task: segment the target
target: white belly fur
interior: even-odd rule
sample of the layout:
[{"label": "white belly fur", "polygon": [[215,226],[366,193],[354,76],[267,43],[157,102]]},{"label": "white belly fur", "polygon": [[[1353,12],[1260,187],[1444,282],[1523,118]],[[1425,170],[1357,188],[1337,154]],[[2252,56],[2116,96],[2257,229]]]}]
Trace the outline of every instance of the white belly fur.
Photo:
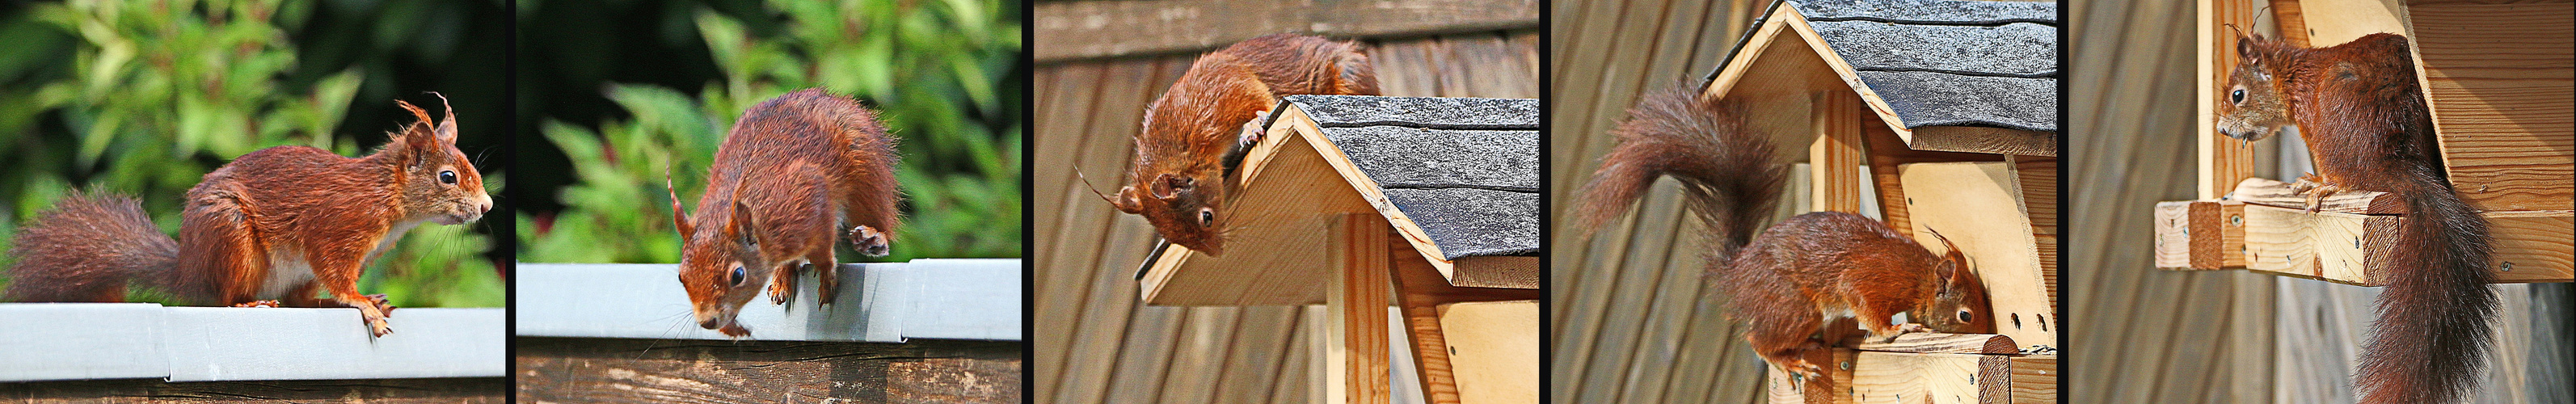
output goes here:
[{"label": "white belly fur", "polygon": [[[271,300],[282,299],[301,285],[315,281],[316,276],[311,264],[299,248],[273,248],[268,253],[270,264],[267,278],[263,283],[256,298],[263,300]],[[384,252],[392,248],[404,234],[422,222],[412,221],[396,224],[368,255],[361,264],[362,268],[371,263]]]}]

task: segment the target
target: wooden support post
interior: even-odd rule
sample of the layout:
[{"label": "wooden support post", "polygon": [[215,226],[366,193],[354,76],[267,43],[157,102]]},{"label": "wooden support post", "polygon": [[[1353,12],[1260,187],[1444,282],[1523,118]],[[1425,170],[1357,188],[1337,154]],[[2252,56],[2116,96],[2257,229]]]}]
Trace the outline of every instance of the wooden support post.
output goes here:
[{"label": "wooden support post", "polygon": [[[1426,290],[1445,285],[1430,285],[1424,283],[1440,281],[1435,277],[1410,277],[1395,275],[1398,298],[1419,380],[1427,403],[1460,403],[1461,395],[1449,356],[1449,343],[1441,320],[1440,301],[1431,295],[1406,292]],[[1427,265],[1417,264],[1420,260],[1414,259],[1403,264],[1390,265],[1390,269],[1397,271],[1411,270],[1430,271]],[[1400,254],[1410,255],[1403,251],[1393,251]],[[1400,260],[1412,257],[1394,257]]]},{"label": "wooden support post", "polygon": [[1856,95],[1846,89],[1840,88],[1814,93],[1814,104],[1820,113],[1811,115],[1816,136],[1810,147],[1811,182],[1813,195],[1810,207],[1812,211],[1859,212],[1863,202],[1862,186],[1868,179],[1860,167],[1869,164],[1862,126],[1879,124],[1875,116]]},{"label": "wooden support post", "polygon": [[2190,135],[2196,142],[2198,174],[2195,199],[2208,200],[2218,198],[2230,191],[2239,180],[2252,176],[2255,156],[2263,151],[2249,149],[2249,143],[2222,135],[2216,129],[2217,108],[2227,85],[2226,76],[2237,62],[2234,49],[2237,32],[2227,27],[2231,24],[2247,33],[2254,29],[2254,5],[2247,1],[2198,0],[2197,17],[2201,23],[2196,33],[2195,111],[2193,131]]},{"label": "wooden support post", "polygon": [[1383,216],[1373,213],[1347,213],[1329,217],[1334,243],[1328,248],[1331,261],[1336,265],[1336,287],[1329,289],[1327,303],[1332,344],[1325,359],[1331,369],[1324,374],[1331,389],[1326,402],[1374,404],[1388,403],[1390,397],[1387,318],[1385,310],[1390,292],[1390,241],[1392,233]]}]

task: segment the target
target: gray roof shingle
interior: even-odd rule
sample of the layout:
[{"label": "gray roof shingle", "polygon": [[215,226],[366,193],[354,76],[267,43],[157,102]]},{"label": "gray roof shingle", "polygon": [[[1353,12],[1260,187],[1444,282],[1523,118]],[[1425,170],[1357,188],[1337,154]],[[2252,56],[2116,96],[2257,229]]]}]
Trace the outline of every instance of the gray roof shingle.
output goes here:
[{"label": "gray roof shingle", "polygon": [[[1778,0],[1771,7],[1790,7],[1806,18],[1835,54],[1853,66],[1865,85],[1887,102],[1908,129],[1930,126],[1985,126],[2049,132],[2059,131],[2056,89],[2062,72],[2058,64],[2056,3],[1944,0]],[[1709,77],[1726,68],[1720,66]]]},{"label": "gray roof shingle", "polygon": [[1324,134],[1358,169],[1378,184],[1391,203],[1422,228],[1449,259],[1476,256],[1535,256],[1538,249],[1539,152],[1538,99],[1435,98],[1353,96],[1292,96],[1284,98],[1282,108],[1292,103],[1313,118]]}]

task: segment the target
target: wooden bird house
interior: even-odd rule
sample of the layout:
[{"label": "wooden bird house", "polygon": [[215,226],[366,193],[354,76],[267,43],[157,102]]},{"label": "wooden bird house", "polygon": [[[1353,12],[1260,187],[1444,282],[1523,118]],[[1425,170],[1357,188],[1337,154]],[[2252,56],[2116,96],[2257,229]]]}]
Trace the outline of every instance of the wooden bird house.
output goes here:
[{"label": "wooden bird house", "polygon": [[2375,192],[2345,192],[2328,197],[2316,212],[2306,212],[2307,202],[2280,181],[2252,177],[2258,150],[2272,141],[2245,142],[2223,136],[2215,130],[2215,115],[2228,72],[2236,63],[2237,32],[2270,36],[2310,47],[2335,46],[2372,33],[2396,33],[2407,36],[2453,190],[2489,219],[2495,252],[2492,267],[2497,282],[2568,282],[2576,263],[2576,194],[2567,178],[2576,173],[2576,103],[2576,65],[2576,1],[2550,0],[2511,3],[2429,0],[2203,0],[2198,3],[2195,129],[2199,160],[2197,200],[2160,202],[2156,210],[2156,267],[2179,270],[2237,269],[2368,286],[2380,286],[2396,244],[2397,224],[2404,219],[2398,197]]},{"label": "wooden bird house", "polygon": [[1265,138],[1250,150],[1233,176],[1225,253],[1217,257],[1165,242],[1157,246],[1139,276],[1141,299],[1156,306],[1327,305],[1329,314],[1319,338],[1328,402],[1385,402],[1389,394],[1387,306],[1399,307],[1426,402],[1535,403],[1538,399],[1539,266],[1539,101],[1526,99],[1425,98],[1358,96],[1290,96],[1271,114]]},{"label": "wooden bird house", "polygon": [[1782,144],[1780,160],[1807,162],[1811,168],[1807,210],[1861,212],[1873,207],[1887,224],[1939,252],[1943,243],[1932,232],[1948,238],[1967,256],[1990,290],[1999,335],[1951,334],[1910,335],[1888,344],[1842,344],[1831,358],[1815,358],[1835,380],[1828,389],[1810,381],[1792,381],[1775,368],[1771,385],[1774,403],[1832,399],[1871,402],[1931,397],[1937,402],[2052,401],[2055,391],[2057,214],[2057,11],[2054,3],[1971,1],[1819,1],[1774,1],[1713,74],[1702,96],[1737,101],[1747,110],[1748,124]]}]

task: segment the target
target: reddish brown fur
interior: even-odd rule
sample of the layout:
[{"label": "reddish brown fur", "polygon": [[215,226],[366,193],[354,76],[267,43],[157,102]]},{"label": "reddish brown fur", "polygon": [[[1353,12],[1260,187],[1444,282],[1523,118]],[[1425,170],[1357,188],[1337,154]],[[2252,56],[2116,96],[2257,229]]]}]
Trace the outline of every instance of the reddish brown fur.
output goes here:
[{"label": "reddish brown fur", "polygon": [[[389,334],[382,297],[359,294],[357,282],[366,264],[410,227],[422,222],[458,224],[479,219],[492,203],[468,157],[454,146],[456,131],[452,109],[444,122],[433,121],[426,112],[406,102],[397,102],[418,119],[376,152],[355,159],[304,146],[271,147],[247,154],[208,174],[188,193],[175,254],[159,255],[152,239],[166,240],[128,200],[113,214],[96,213],[99,200],[76,197],[57,207],[55,215],[72,221],[44,220],[21,235],[18,253],[22,258],[75,253],[139,254],[129,247],[85,245],[80,239],[43,237],[58,230],[51,227],[95,222],[119,227],[115,239],[140,248],[149,259],[132,259],[116,265],[44,267],[23,265],[12,270],[23,277],[31,271],[72,271],[53,275],[123,282],[124,276],[163,271],[168,274],[145,277],[187,304],[243,305],[270,298],[297,307],[357,307],[375,335]],[[274,271],[308,269],[278,266],[300,260],[310,268],[313,280],[284,286],[285,290],[263,290]],[[313,298],[316,288],[328,291],[328,298]],[[457,183],[444,183],[442,173],[452,173]]]},{"label": "reddish brown fur", "polygon": [[1910,330],[1890,323],[1892,314],[1903,312],[1937,332],[1991,333],[1993,328],[1986,290],[1955,248],[1940,256],[1878,222],[1849,212],[1817,212],[1795,216],[1744,240],[1761,217],[1768,215],[1786,175],[1785,166],[1770,161],[1774,148],[1765,136],[1747,131],[1735,106],[1698,99],[1698,92],[1676,87],[1647,94],[1612,133],[1622,140],[1605,158],[1586,189],[1577,220],[1579,226],[1596,227],[1626,212],[1656,178],[1669,175],[1680,181],[1694,213],[1714,234],[1706,275],[1716,279],[1713,288],[1728,298],[1732,318],[1749,323],[1748,342],[1767,362],[1819,381],[1820,368],[1804,359],[1807,351],[1830,346],[1835,331],[1825,328],[1837,318],[1857,318],[1876,340],[1887,340]]},{"label": "reddish brown fur", "polygon": [[[775,97],[746,111],[720,146],[708,174],[708,185],[693,216],[674,220],[684,237],[680,276],[701,326],[739,337],[750,331],[732,322],[736,312],[767,285],[776,304],[792,301],[799,267],[810,265],[818,275],[820,299],[827,304],[837,298],[836,256],[831,244],[847,223],[858,228],[847,232],[856,248],[872,256],[884,256],[899,222],[897,207],[900,197],[892,167],[897,164],[894,140],[877,121],[876,113],[847,98],[830,95],[819,89],[807,89]],[[734,285],[731,273],[738,267],[745,273],[741,282]]]},{"label": "reddish brown fur", "polygon": [[1225,176],[1241,142],[1243,125],[1268,114],[1281,96],[1308,94],[1377,95],[1373,69],[1357,43],[1291,34],[1276,34],[1250,39],[1200,57],[1176,83],[1146,109],[1142,131],[1135,136],[1135,156],[1128,173],[1130,185],[1123,187],[1112,202],[1122,211],[1144,216],[1165,240],[1208,254],[1221,254],[1226,215],[1220,207],[1230,187]]},{"label": "reddish brown fur", "polygon": [[2255,141],[2276,132],[2279,126],[2296,123],[2311,152],[2317,171],[2296,184],[2314,200],[2343,189],[2399,193],[2407,205],[2393,267],[2380,301],[2378,321],[2355,380],[2365,403],[2446,403],[2462,401],[2475,391],[2475,380],[2483,363],[2496,299],[2486,284],[2493,278],[2487,267],[2492,253],[2486,220],[2457,196],[2448,184],[2429,115],[2404,36],[2380,32],[2337,46],[2311,49],[2257,37],[2239,38],[2241,62],[2230,74],[2230,94],[2224,94],[2219,125],[2227,135]]}]

